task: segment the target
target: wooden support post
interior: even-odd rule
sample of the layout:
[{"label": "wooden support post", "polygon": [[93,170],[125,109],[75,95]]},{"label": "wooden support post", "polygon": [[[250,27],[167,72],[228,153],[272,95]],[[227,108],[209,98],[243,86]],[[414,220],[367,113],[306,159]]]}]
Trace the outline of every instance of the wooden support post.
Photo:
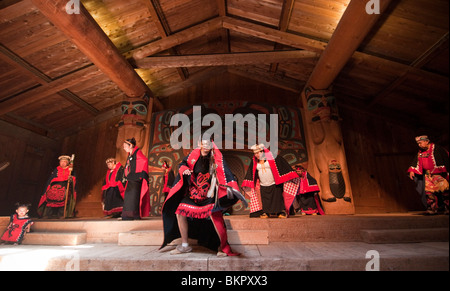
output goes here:
[{"label": "wooden support post", "polygon": [[333,214],[351,214],[355,213],[343,141],[335,99],[330,88],[334,80],[354,53],[389,4],[390,0],[380,1],[380,14],[369,14],[366,8],[368,1],[352,0],[349,4],[328,44],[322,54],[301,94],[301,100],[304,110],[304,120],[307,137],[311,164],[309,169],[320,183],[322,199],[326,213]]}]

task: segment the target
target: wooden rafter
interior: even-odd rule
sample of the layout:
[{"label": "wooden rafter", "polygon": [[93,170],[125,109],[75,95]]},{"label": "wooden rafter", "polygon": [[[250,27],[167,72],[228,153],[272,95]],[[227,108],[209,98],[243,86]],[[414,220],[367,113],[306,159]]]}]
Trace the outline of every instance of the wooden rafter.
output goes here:
[{"label": "wooden rafter", "polygon": [[259,64],[275,62],[282,62],[287,61],[294,62],[306,58],[318,58],[319,54],[315,52],[311,52],[302,50],[289,50],[285,51],[256,52],[244,53],[239,53],[191,55],[175,56],[150,57],[136,62],[139,68],[161,68],[184,67],[195,67],[218,66],[231,66],[251,64]]},{"label": "wooden rafter", "polygon": [[77,47],[129,97],[141,97],[145,94],[150,95],[152,104],[154,100],[153,95],[149,88],[120,53],[117,48],[99,26],[82,4],[79,13],[68,14],[66,10],[67,1],[63,0],[48,1],[42,0],[32,0],[33,3],[41,12],[45,16],[69,38]]},{"label": "wooden rafter", "polygon": [[127,58],[132,58],[136,60],[142,59],[155,54],[169,49],[176,46],[187,42],[200,37],[212,31],[222,28],[222,17],[218,17],[211,20],[202,23],[192,27],[173,34],[163,39],[158,40],[128,52],[123,55]]},{"label": "wooden rafter", "polygon": [[75,85],[93,78],[101,74],[101,72],[95,66],[91,66],[71,74],[48,83],[33,89],[25,92],[20,95],[5,101],[1,103],[2,105],[0,109],[0,116],[32,103],[36,102],[53,94],[55,94],[67,88],[69,88]]},{"label": "wooden rafter", "polygon": [[[284,0],[283,3],[278,29],[285,32],[287,31],[292,12],[294,5],[295,0]],[[272,73],[276,71],[278,67],[278,63],[272,63],[269,70]],[[274,47],[275,50],[279,50],[283,47],[278,43],[276,43]]]},{"label": "wooden rafter", "polygon": [[411,63],[409,67],[405,68],[401,75],[386,87],[378,94],[371,99],[368,106],[373,106],[381,101],[392,92],[399,86],[404,82],[414,69],[419,69],[425,65],[438,53],[444,48],[448,46],[449,36],[448,32],[443,36],[432,46],[420,56],[413,62]]},{"label": "wooden rafter", "polygon": [[[146,6],[149,11],[152,18],[158,29],[160,36],[164,39],[168,37],[171,34],[171,30],[165,18],[163,17],[162,10],[158,1],[156,0],[142,0],[145,2]],[[177,67],[177,71],[180,76],[182,80],[186,80],[189,74],[187,70],[181,67]],[[168,49],[172,55],[179,55],[179,54],[175,47],[172,47]]]},{"label": "wooden rafter", "polygon": [[[18,68],[22,72],[26,75],[34,79],[42,85],[52,82],[52,79],[47,76],[29,64],[17,55],[15,54],[7,48],[0,44],[0,59],[4,60]],[[79,106],[83,110],[95,116],[99,111],[95,108],[83,100],[67,89],[64,89],[58,92],[58,94],[75,105]]]}]

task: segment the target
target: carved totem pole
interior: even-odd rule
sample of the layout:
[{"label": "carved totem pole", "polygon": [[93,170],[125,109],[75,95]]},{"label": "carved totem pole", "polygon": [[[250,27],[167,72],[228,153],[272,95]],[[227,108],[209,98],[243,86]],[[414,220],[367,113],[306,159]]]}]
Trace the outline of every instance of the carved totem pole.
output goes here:
[{"label": "carved totem pole", "polygon": [[146,93],[143,97],[135,98],[127,97],[122,103],[121,107],[122,111],[122,115],[121,119],[117,125],[118,129],[118,134],[116,144],[116,159],[124,164],[128,154],[123,150],[123,143],[126,139],[135,138],[136,142],[136,146],[140,148],[145,155],[148,151],[148,140],[149,118],[151,118],[151,108],[149,111],[149,98]]},{"label": "carved totem pole", "polygon": [[354,210],[345,154],[339,118],[335,98],[330,90],[316,90],[310,86],[305,88],[303,95],[305,107],[305,126],[308,136],[310,153],[313,169],[307,169],[314,174],[319,183],[321,191],[320,194],[326,213],[335,214],[353,214]]}]

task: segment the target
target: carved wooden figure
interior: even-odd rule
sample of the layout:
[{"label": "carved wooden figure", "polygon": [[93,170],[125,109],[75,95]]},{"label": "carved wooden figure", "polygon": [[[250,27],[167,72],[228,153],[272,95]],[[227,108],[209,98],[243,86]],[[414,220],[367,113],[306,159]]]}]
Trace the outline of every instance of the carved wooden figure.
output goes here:
[{"label": "carved wooden figure", "polygon": [[148,111],[148,99],[145,94],[144,98],[127,98],[123,101],[121,106],[122,110],[122,118],[116,126],[118,127],[118,135],[116,143],[116,159],[122,163],[126,161],[127,153],[123,149],[123,143],[126,139],[135,138],[137,147],[143,149],[146,142],[146,132],[147,122],[146,122]]},{"label": "carved wooden figure", "polygon": [[335,99],[331,91],[327,89],[323,90],[317,90],[309,86],[305,89],[306,107],[305,109],[306,125],[309,135],[311,151],[311,156],[314,162],[315,168],[315,172],[319,174],[319,179],[321,191],[320,193],[321,199],[325,202],[324,206],[325,210],[333,209],[327,213],[345,213],[350,214],[354,212],[352,201],[351,188],[347,168],[345,153],[343,146],[343,141]]}]

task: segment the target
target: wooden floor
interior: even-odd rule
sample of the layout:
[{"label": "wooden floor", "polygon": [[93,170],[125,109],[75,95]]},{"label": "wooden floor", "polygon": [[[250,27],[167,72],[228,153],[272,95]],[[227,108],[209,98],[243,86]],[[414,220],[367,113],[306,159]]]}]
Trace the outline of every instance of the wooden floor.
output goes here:
[{"label": "wooden floor", "polygon": [[124,271],[338,271],[362,271],[377,268],[376,261],[379,257],[379,270],[385,271],[404,270],[402,271],[435,270],[448,271],[449,243],[445,242],[412,243],[404,244],[370,244],[359,242],[280,242],[267,245],[233,245],[233,250],[242,253],[237,257],[217,257],[215,253],[202,247],[195,246],[192,253],[177,255],[172,255],[168,252],[160,253],[157,246],[119,246],[115,244],[87,244],[75,246],[44,246],[28,245],[10,246],[4,245],[0,246],[0,270],[41,270]]},{"label": "wooden floor", "polygon": [[[216,253],[194,244],[192,253],[177,255],[159,251],[160,236],[155,243],[147,240],[140,245],[120,244],[119,235],[133,230],[144,231],[158,231],[162,228],[161,219],[155,218],[132,222],[102,219],[46,220],[36,220],[34,235],[39,235],[42,231],[42,238],[40,244],[6,245],[0,245],[0,270],[28,270],[145,271],[327,271],[335,270],[348,271],[363,271],[367,269],[416,271],[421,270],[449,270],[448,216],[443,215],[428,217],[413,213],[406,214],[393,214],[337,216],[328,215],[322,216],[295,217],[287,219],[252,219],[241,216],[226,217],[226,222],[229,232],[256,231],[256,233],[266,231],[267,241],[262,241],[258,237],[253,244],[251,240],[231,242],[233,250],[242,253],[237,257],[218,257]],[[80,243],[61,245],[49,245],[51,237],[46,235],[49,230],[53,230],[54,234],[68,232],[84,233],[86,240]],[[0,223],[5,225],[7,218],[2,217]]]}]

